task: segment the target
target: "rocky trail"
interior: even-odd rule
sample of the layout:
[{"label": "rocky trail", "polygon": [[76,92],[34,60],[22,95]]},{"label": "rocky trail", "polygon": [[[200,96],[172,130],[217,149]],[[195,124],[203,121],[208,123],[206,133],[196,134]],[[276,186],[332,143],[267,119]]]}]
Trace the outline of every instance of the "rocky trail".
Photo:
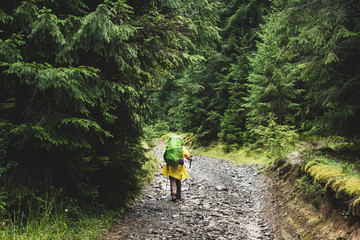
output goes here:
[{"label": "rocky trail", "polygon": [[266,187],[257,169],[249,165],[237,165],[224,160],[197,156],[192,163],[191,169],[187,161],[185,164],[191,179],[182,180],[182,199],[175,202],[170,201],[169,180],[158,172],[154,181],[143,189],[142,197],[132,206],[118,225],[102,236],[102,239],[275,239],[261,213],[261,195]]}]

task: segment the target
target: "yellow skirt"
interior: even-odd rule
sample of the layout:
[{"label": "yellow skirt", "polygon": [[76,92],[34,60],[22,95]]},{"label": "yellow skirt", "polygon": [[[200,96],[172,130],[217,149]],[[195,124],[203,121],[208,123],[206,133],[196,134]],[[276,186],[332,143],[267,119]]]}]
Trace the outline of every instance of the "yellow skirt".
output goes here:
[{"label": "yellow skirt", "polygon": [[189,176],[184,165],[179,165],[175,166],[166,164],[162,170],[162,172],[161,173],[167,177],[169,177],[170,176],[180,180],[189,178]]}]

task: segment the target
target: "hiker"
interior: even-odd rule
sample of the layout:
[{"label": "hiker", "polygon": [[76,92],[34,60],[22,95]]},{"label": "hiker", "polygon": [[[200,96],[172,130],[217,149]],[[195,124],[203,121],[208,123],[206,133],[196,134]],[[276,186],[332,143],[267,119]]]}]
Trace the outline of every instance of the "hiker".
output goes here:
[{"label": "hiker", "polygon": [[176,136],[171,136],[166,147],[164,155],[164,159],[166,164],[162,170],[162,174],[169,178],[170,182],[171,198],[172,201],[181,200],[181,180],[189,178],[189,176],[184,165],[184,160],[185,158],[191,161],[191,156],[189,152],[184,145],[183,139],[179,136],[175,135]]}]

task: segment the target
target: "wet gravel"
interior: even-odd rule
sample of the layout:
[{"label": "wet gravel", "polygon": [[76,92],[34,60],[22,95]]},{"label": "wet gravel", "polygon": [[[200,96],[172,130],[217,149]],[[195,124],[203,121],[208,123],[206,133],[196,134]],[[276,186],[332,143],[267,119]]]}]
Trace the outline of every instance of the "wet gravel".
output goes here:
[{"label": "wet gravel", "polygon": [[240,165],[228,162],[224,160],[207,157],[196,156],[190,169],[188,162],[184,163],[191,178],[182,181],[182,201],[171,202],[169,180],[159,172],[151,185],[145,186],[141,199],[132,205],[121,221],[110,231],[104,234],[101,239],[198,239],[274,239],[266,221],[261,214],[261,196],[266,187],[257,168],[250,165]]}]

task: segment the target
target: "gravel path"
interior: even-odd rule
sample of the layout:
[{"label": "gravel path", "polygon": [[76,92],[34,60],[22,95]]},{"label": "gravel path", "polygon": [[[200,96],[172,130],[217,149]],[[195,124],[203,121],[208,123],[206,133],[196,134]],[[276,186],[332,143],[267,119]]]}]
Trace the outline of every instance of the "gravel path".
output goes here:
[{"label": "gravel path", "polygon": [[267,223],[263,218],[261,212],[261,195],[266,186],[255,168],[249,165],[237,165],[224,160],[198,156],[194,160],[190,169],[187,161],[185,164],[191,179],[182,180],[182,201],[170,202],[169,180],[159,173],[151,185],[147,186],[143,189],[143,196],[138,202],[134,204],[117,226],[111,231],[103,235],[101,239],[210,239],[274,239],[268,228]]}]

